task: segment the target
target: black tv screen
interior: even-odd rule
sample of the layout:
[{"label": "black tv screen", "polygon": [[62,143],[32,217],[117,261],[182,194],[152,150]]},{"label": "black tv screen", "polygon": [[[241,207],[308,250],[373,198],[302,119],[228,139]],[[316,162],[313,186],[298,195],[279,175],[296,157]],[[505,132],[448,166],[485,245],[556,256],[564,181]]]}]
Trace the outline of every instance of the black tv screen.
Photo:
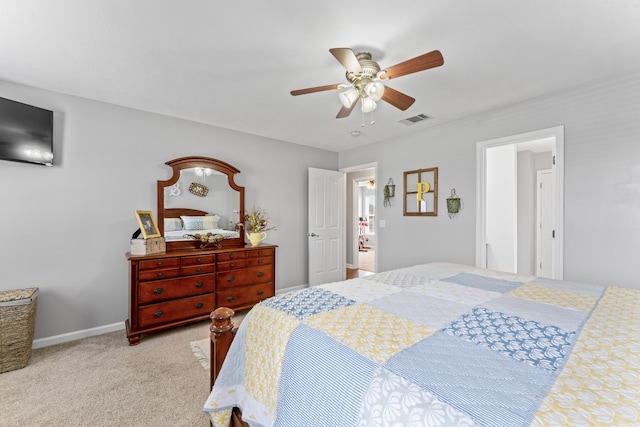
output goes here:
[{"label": "black tv screen", "polygon": [[53,166],[53,112],[48,110],[0,97],[0,159],[5,160],[37,164],[49,166]]}]

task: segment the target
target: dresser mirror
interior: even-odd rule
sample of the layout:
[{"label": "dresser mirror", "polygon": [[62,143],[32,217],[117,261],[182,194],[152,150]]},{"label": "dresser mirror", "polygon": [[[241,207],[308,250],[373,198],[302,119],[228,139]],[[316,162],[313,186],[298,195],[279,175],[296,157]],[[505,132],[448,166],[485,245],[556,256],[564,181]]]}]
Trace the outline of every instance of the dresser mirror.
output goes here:
[{"label": "dresser mirror", "polygon": [[218,244],[224,247],[244,247],[243,223],[244,203],[244,187],[238,186],[234,180],[234,174],[241,172],[229,164],[219,160],[206,157],[192,156],[171,160],[165,163],[172,168],[173,174],[167,181],[157,181],[158,225],[161,235],[165,237],[167,248],[201,248],[201,242],[188,236],[189,235],[213,233],[221,235],[225,238]]}]

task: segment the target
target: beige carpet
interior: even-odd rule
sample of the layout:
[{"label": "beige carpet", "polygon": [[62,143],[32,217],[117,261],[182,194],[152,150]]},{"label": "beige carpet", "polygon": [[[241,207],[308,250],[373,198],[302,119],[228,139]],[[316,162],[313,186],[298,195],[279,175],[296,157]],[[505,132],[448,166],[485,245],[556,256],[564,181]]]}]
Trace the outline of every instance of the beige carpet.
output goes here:
[{"label": "beige carpet", "polygon": [[[210,339],[211,338],[207,337],[200,340],[191,342],[190,345],[193,353],[196,358],[203,367],[207,372],[210,368]],[[234,315],[233,319],[234,325],[239,326],[244,318],[248,310],[243,310],[245,311],[240,311]]]},{"label": "beige carpet", "polygon": [[33,350],[28,366],[22,369],[0,374],[0,426],[177,426],[209,426],[208,420],[202,409],[209,392],[209,375],[194,356],[188,343],[208,336],[209,320],[191,325],[144,336],[138,346],[129,347],[124,330],[53,346]]},{"label": "beige carpet", "polygon": [[372,248],[367,248],[367,252],[358,252],[359,256],[358,261],[359,265],[359,269],[371,272],[375,272],[375,248],[371,247]]}]

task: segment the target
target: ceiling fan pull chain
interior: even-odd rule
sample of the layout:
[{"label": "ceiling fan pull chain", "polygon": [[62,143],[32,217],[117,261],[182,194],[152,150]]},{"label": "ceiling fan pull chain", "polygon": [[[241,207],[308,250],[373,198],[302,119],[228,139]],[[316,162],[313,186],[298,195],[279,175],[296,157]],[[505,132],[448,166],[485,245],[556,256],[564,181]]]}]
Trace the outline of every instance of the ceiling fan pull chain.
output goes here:
[{"label": "ceiling fan pull chain", "polygon": [[362,119],[361,122],[361,127],[365,127],[365,114],[363,109],[361,108]]},{"label": "ceiling fan pull chain", "polygon": [[374,113],[373,109],[371,112],[371,121],[370,123],[371,125],[375,124]]}]

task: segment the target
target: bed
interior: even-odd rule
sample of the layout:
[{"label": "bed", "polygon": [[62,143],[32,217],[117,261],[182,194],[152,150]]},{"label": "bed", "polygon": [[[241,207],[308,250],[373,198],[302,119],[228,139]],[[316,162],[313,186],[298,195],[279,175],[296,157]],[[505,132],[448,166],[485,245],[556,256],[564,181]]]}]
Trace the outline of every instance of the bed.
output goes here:
[{"label": "bed", "polygon": [[218,359],[211,362],[215,383],[204,407],[214,426],[241,425],[272,426],[446,426],[640,425],[640,290],[600,286],[517,275],[447,263],[431,263],[376,274],[367,277],[316,286],[272,297],[253,307],[236,331],[229,324],[230,310],[213,313],[212,339]]},{"label": "bed", "polygon": [[208,213],[205,211],[188,208],[165,208],[164,213],[164,235],[165,241],[176,241],[185,240],[185,235],[192,235],[196,234],[205,235],[208,233],[221,235],[225,238],[239,238],[239,231],[223,229],[218,226],[220,218],[218,215]]}]

